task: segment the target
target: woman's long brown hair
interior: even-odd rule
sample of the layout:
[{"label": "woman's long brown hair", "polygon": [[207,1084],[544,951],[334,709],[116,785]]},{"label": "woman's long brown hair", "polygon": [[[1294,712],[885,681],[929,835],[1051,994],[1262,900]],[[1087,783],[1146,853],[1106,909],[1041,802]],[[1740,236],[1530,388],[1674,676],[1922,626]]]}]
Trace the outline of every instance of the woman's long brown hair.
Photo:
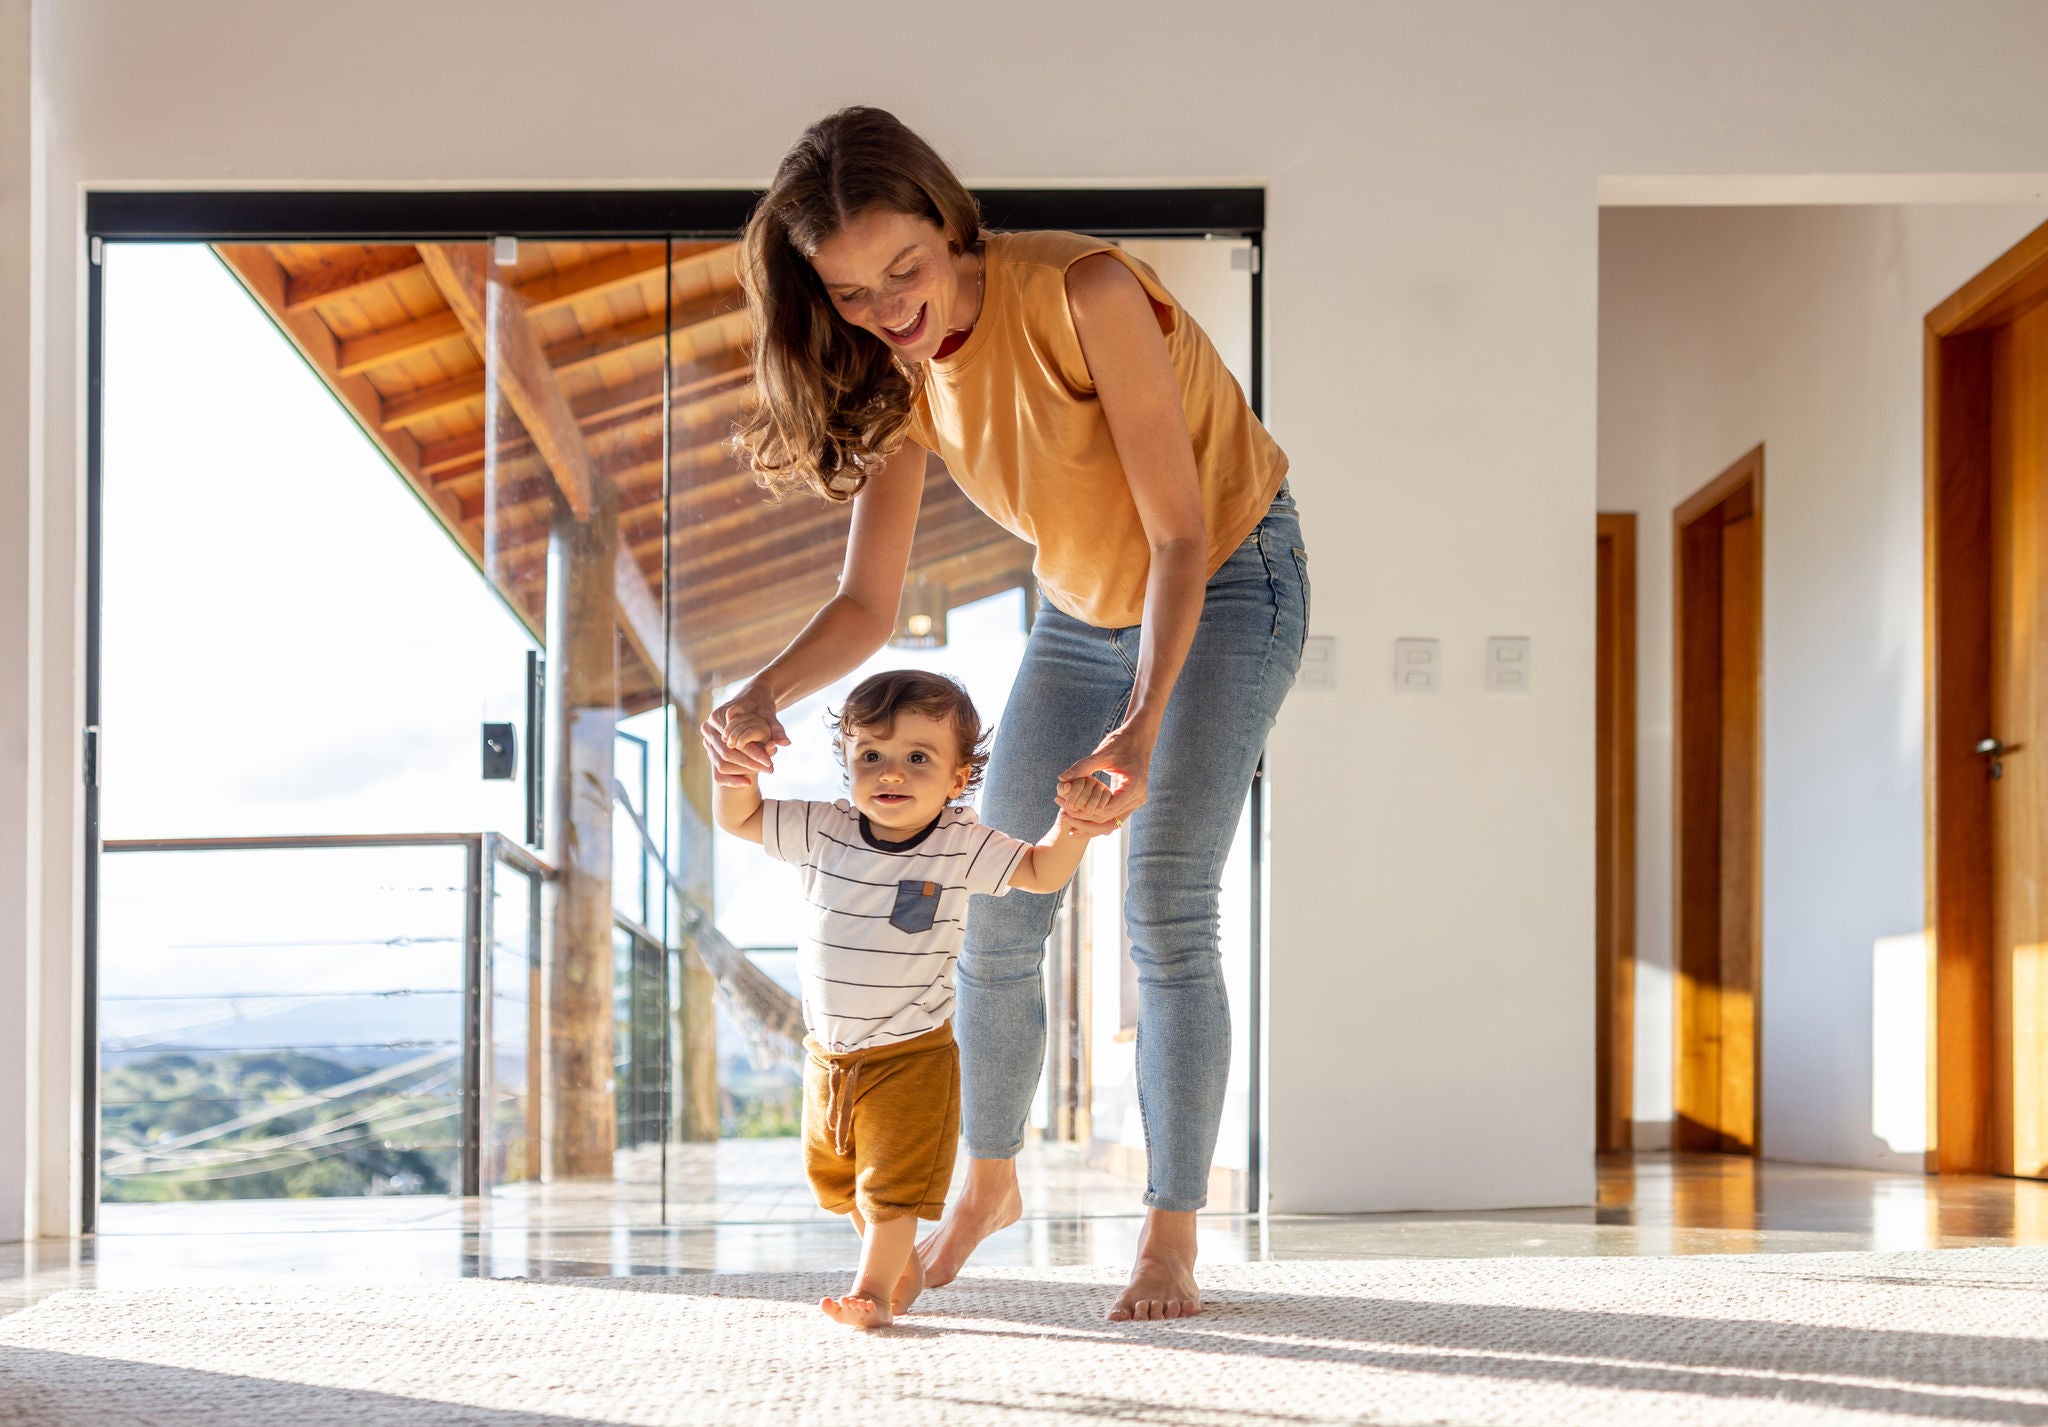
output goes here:
[{"label": "woman's long brown hair", "polygon": [[977,245],[981,235],[978,203],[929,144],[884,110],[862,106],[840,110],[808,128],[779,164],[771,186],[750,217],[740,246],[739,269],[754,333],[754,363],[758,402],[739,424],[735,439],[762,485],[779,495],[805,486],[834,501],[850,500],[902,441],[917,377],[879,339],[840,318],[809,260],[850,219],[876,208],[927,219],[944,229],[955,252]]}]

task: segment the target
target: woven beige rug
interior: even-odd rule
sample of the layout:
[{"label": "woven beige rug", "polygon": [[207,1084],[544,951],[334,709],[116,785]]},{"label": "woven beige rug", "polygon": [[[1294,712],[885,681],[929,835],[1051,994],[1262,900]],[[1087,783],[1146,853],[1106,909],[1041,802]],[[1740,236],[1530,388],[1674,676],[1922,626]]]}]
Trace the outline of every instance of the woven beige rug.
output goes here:
[{"label": "woven beige rug", "polygon": [[0,1323],[0,1423],[240,1427],[244,1424],[529,1427],[572,1422],[784,1427],[1134,1422],[1259,1427],[1330,1423],[1727,1424],[1978,1422],[2048,1423],[2048,1249],[1992,1249],[1885,1255],[1276,1262],[1208,1268],[1209,1312],[1178,1324],[1106,1325],[1097,1317],[1119,1275],[1098,1269],[985,1271],[930,1295],[899,1327],[866,1336],[824,1321],[814,1300],[844,1286],[841,1274],[753,1275],[62,1293]]}]

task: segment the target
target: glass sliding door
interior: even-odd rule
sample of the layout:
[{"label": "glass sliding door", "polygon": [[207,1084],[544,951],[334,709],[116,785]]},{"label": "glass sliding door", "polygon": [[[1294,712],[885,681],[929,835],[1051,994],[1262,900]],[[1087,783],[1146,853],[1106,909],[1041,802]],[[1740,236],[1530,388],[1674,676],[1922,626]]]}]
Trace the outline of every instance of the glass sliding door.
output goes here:
[{"label": "glass sliding door", "polygon": [[[506,1225],[542,1196],[616,1224],[823,1217],[804,1182],[797,1136],[802,1027],[793,955],[804,906],[792,871],[715,829],[698,722],[791,639],[836,589],[852,511],[803,493],[769,500],[730,439],[757,393],[732,231],[621,239],[503,236],[394,238],[103,244],[102,412],[98,899],[99,1177],[108,1233],[158,1227],[138,1201],[479,1194]],[[1048,1054],[1024,1170],[1028,1217],[1130,1211],[1144,1169],[1132,1047],[1136,989],[1122,928],[1123,844],[1094,845],[1047,951]],[[846,791],[825,718],[869,672],[919,666],[959,678],[989,724],[1000,718],[1037,606],[1029,548],[992,524],[931,457],[904,601],[889,648],[783,715],[792,737],[765,794],[833,800]],[[1246,1207],[1254,1136],[1254,863],[1248,818],[1233,849],[1221,912],[1234,1062],[1210,1208]],[[1251,384],[1253,280],[1243,242],[1129,239]]]},{"label": "glass sliding door", "polygon": [[102,247],[101,587],[96,654],[102,674],[97,972],[100,1049],[100,1191],[109,1208],[137,1201],[456,1193],[472,1182],[477,1130],[470,1052],[481,837],[520,831],[525,803],[520,780],[481,776],[487,725],[522,734],[525,663],[538,631],[477,571],[456,499],[435,491],[415,393],[461,386],[462,359],[435,330],[436,296],[414,247],[391,244],[107,244]]}]

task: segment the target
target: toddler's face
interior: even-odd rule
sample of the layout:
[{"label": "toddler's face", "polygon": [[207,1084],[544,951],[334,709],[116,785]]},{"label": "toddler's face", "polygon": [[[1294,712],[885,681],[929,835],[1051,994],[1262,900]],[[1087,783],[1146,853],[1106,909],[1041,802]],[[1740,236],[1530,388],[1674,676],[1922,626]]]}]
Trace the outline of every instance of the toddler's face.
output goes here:
[{"label": "toddler's face", "polygon": [[898,714],[891,729],[860,728],[845,736],[845,758],[850,777],[852,802],[878,830],[906,834],[917,832],[937,818],[948,801],[965,791],[971,769],[963,762],[951,722],[907,710]]}]

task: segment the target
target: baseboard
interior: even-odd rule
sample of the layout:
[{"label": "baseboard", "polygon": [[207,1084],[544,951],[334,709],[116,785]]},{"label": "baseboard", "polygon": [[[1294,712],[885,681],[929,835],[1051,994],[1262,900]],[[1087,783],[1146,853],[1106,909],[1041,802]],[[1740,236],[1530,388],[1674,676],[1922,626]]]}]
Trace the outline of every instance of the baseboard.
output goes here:
[{"label": "baseboard", "polygon": [[1631,1125],[1631,1148],[1636,1151],[1654,1151],[1669,1150],[1672,1142],[1672,1122],[1668,1120],[1632,1120]]}]

